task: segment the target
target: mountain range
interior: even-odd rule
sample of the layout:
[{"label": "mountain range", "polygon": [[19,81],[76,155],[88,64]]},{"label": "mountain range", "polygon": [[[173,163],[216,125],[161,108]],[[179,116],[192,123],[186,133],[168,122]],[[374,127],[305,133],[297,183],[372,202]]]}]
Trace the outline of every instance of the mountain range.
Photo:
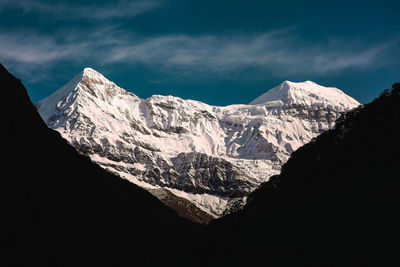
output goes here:
[{"label": "mountain range", "polygon": [[245,208],[212,221],[206,226],[183,219],[147,191],[104,169],[70,145],[59,133],[48,128],[31,102],[22,83],[0,64],[0,85],[2,99],[0,123],[1,127],[2,153],[0,187],[2,218],[3,226],[0,231],[2,237],[1,264],[7,266],[230,266],[398,266],[400,262],[398,255],[400,235],[398,214],[400,199],[399,161],[400,141],[398,137],[400,121],[400,84],[394,84],[391,90],[386,90],[373,102],[352,110],[339,118],[335,127],[322,133],[292,153],[279,174],[273,176],[250,194]]},{"label": "mountain range", "polygon": [[247,105],[211,106],[198,101],[181,99],[177,97],[156,95],[143,99],[119,87],[91,68],[86,68],[60,89],[35,105],[43,119],[49,127],[56,130],[73,146],[81,153],[88,156],[103,168],[147,190],[182,216],[197,222],[207,223],[211,220],[230,213],[241,208],[245,205],[248,195],[274,175],[278,174],[291,153],[323,132],[334,127],[336,120],[344,113],[361,104],[336,88],[320,86],[310,81],[298,83],[286,81],[257,98]]}]

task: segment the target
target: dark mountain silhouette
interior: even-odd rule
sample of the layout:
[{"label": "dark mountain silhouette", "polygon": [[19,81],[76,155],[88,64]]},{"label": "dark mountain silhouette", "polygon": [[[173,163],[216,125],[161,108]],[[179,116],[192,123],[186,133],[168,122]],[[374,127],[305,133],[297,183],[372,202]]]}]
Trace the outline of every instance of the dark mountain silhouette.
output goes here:
[{"label": "dark mountain silhouette", "polygon": [[[205,241],[202,234],[202,226],[184,220],[146,191],[126,181],[107,172],[91,162],[89,158],[80,155],[56,132],[47,128],[31,102],[23,85],[0,64],[0,86],[2,97],[0,125],[1,129],[2,151],[1,171],[2,221],[5,225],[1,237],[6,249],[2,251],[2,266],[133,266],[185,264],[195,257],[196,251],[204,250]],[[196,262],[202,263],[200,257]]]},{"label": "dark mountain silhouette", "polygon": [[[252,195],[253,201],[240,213],[228,216],[209,225],[216,234],[230,226],[229,230],[220,235],[213,244],[214,250],[221,254],[237,255],[229,261],[240,266],[249,265],[260,261],[272,266],[400,266],[399,250],[400,246],[398,213],[400,206],[400,84],[394,84],[391,90],[384,91],[379,98],[362,108],[357,108],[339,119],[334,130],[327,131],[293,153],[289,161],[284,166],[280,175],[273,178]],[[241,245],[224,246],[232,243]]]},{"label": "dark mountain silhouette", "polygon": [[204,227],[182,219],[147,192],[124,180],[105,171],[77,152],[58,133],[47,128],[30,101],[23,85],[0,65],[0,86],[2,97],[0,124],[3,156],[0,183],[2,222],[2,241],[7,249],[2,250],[4,266],[168,266],[172,265],[197,266],[399,266],[399,223],[400,173],[399,162],[400,85],[396,84],[374,101],[343,116],[334,130],[326,132],[294,153],[279,175],[274,177],[252,195],[252,200],[241,212],[229,215]]}]

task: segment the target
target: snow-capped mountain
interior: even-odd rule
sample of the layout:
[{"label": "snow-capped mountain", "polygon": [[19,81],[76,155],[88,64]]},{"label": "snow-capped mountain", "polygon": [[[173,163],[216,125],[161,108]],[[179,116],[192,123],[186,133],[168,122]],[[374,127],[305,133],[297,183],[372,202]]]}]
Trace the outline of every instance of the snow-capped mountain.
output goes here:
[{"label": "snow-capped mountain", "polygon": [[223,215],[244,205],[247,195],[272,176],[279,173],[281,166],[289,159],[289,154],[322,132],[333,127],[336,119],[343,113],[358,106],[358,102],[338,89],[320,86],[312,82],[295,83],[287,81],[270,90],[247,105],[211,106],[198,101],[186,100],[177,97],[155,95],[149,98],[143,99],[119,87],[91,68],[85,68],[80,74],[56,92],[36,104],[37,109],[48,126],[56,130],[80,152],[87,155],[95,162],[104,168],[146,189],[183,216],[195,220],[205,222]]}]

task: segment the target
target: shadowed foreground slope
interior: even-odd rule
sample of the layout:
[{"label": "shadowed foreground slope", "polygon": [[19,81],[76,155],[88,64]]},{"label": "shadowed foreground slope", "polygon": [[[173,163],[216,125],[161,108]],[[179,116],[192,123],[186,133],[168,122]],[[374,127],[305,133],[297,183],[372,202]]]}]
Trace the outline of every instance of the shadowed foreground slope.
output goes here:
[{"label": "shadowed foreground slope", "polygon": [[195,251],[204,250],[201,236],[202,226],[185,221],[149,193],[126,181],[107,172],[91,162],[88,158],[81,155],[53,130],[48,129],[31,103],[23,85],[0,65],[0,87],[2,98],[0,123],[1,127],[2,153],[0,188],[2,199],[2,221],[6,226],[1,238],[7,249],[2,251],[6,257],[2,257],[2,263],[8,261],[7,266],[139,266],[189,262]]},{"label": "shadowed foreground slope", "polygon": [[177,265],[194,266],[388,266],[399,265],[399,223],[400,173],[399,162],[400,85],[396,84],[391,92],[386,92],[378,99],[362,108],[350,112],[337,123],[336,129],[324,133],[310,143],[294,152],[281,173],[253,194],[253,200],[243,211],[212,222],[207,228],[185,221],[144,190],[103,170],[81,155],[54,131],[47,128],[31,103],[22,84],[0,65],[0,86],[2,97],[0,124],[3,156],[0,182],[2,220],[6,225],[1,236],[6,246],[2,260],[12,262],[6,266],[164,266]]},{"label": "shadowed foreground slope", "polygon": [[228,253],[235,256],[228,261],[239,266],[262,261],[271,266],[400,266],[399,250],[400,246],[398,213],[400,206],[400,84],[394,84],[391,92],[387,90],[376,100],[362,108],[349,112],[338,121],[335,129],[322,134],[311,142],[294,152],[279,176],[275,176],[253,195],[253,201],[240,213],[231,215],[211,224],[211,228],[217,233],[229,225],[230,230],[218,238],[233,246],[221,246],[218,241],[214,242],[214,250],[221,254]]}]

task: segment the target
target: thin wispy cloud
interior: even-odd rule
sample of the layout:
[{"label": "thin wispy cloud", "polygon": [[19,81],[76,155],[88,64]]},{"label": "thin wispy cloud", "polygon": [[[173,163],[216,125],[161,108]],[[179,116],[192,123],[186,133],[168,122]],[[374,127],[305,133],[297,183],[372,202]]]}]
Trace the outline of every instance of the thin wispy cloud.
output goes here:
[{"label": "thin wispy cloud", "polygon": [[158,7],[162,2],[155,0],[147,0],[131,1],[125,0],[101,5],[96,3],[90,4],[86,4],[84,3],[72,5],[68,3],[58,1],[56,2],[47,2],[35,0],[27,0],[17,1],[3,0],[0,4],[0,11],[6,11],[9,9],[22,12],[25,14],[33,13],[45,16],[56,20],[65,19],[87,19],[100,20],[124,18],[132,18],[138,15],[152,10]]},{"label": "thin wispy cloud", "polygon": [[301,46],[295,36],[291,36],[291,32],[283,31],[276,31],[257,35],[241,35],[229,37],[223,37],[215,35],[200,36],[174,35],[163,36],[137,41],[133,41],[112,48],[103,59],[107,62],[135,62],[143,64],[161,66],[166,69],[175,68],[193,68],[193,71],[205,71],[223,73],[248,68],[266,68],[271,70],[275,69],[279,71],[285,70],[284,75],[288,73],[299,73],[322,74],[332,71],[338,71],[354,67],[371,67],[393,44],[392,42],[380,43],[373,46],[365,47],[356,46],[351,42],[343,42],[339,45],[328,43],[322,44],[318,43],[311,46]]},{"label": "thin wispy cloud", "polygon": [[78,60],[108,65],[121,63],[128,64],[138,64],[163,72],[187,76],[203,76],[223,75],[251,68],[262,71],[268,71],[269,75],[284,77],[290,74],[323,75],[346,70],[350,68],[372,68],[378,65],[379,59],[386,56],[388,50],[393,49],[394,42],[384,42],[369,46],[365,46],[352,40],[339,40],[316,43],[312,45],[302,45],[294,29],[279,30],[261,34],[240,34],[227,36],[211,35],[192,36],[181,34],[164,35],[153,37],[127,36],[120,33],[113,27],[108,27],[88,33],[77,32],[73,34],[68,34],[69,38],[60,39],[57,35],[23,34],[0,34],[0,57],[10,62],[24,63],[32,65],[51,65],[63,60],[72,61]]},{"label": "thin wispy cloud", "polygon": [[15,33],[9,34],[0,34],[0,54],[1,58],[9,61],[13,61],[21,63],[38,65],[42,65],[56,62],[63,59],[75,56],[79,56],[82,52],[87,51],[89,43],[75,43],[74,45],[67,43],[58,43],[56,40],[49,36],[38,36],[30,34]]}]

